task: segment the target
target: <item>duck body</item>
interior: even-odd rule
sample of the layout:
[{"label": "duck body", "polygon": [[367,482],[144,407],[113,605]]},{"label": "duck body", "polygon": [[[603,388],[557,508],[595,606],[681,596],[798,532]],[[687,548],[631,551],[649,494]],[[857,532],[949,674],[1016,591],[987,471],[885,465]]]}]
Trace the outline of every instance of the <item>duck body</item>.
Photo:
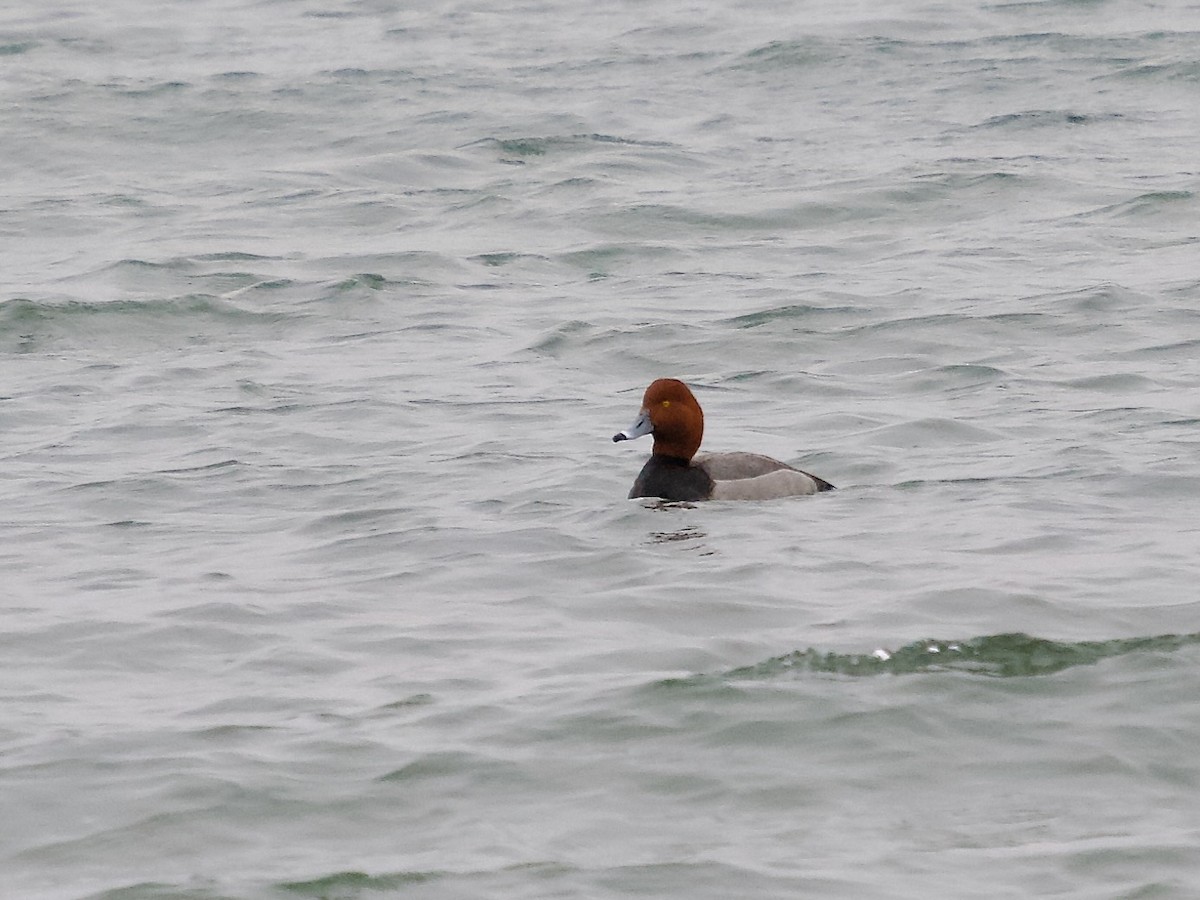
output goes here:
[{"label": "duck body", "polygon": [[640,472],[629,494],[629,498],[652,497],[675,501],[722,500],[759,500],[808,495],[834,489],[828,482],[767,456],[742,452],[698,454],[692,461],[653,454]]},{"label": "duck body", "polygon": [[644,395],[642,408],[631,427],[613,436],[613,442],[632,439],[652,433],[655,440],[652,454],[635,481],[629,498],[652,497],[675,501],[720,500],[761,500],[813,494],[835,488],[828,482],[767,456],[743,452],[698,454],[703,432],[703,412],[689,389],[683,382],[673,379],[659,379],[651,384]]},{"label": "duck body", "polygon": [[682,501],[706,500],[712,497],[715,486],[714,480],[706,470],[699,466],[694,466],[690,460],[653,454],[638,475],[628,495],[630,499],[642,497],[656,497],[669,500]]}]

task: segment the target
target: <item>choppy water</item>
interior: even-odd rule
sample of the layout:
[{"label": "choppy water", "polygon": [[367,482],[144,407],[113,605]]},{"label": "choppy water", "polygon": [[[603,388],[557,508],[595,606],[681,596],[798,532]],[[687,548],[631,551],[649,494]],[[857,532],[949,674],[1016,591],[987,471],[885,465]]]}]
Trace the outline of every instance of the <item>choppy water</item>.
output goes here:
[{"label": "choppy water", "polygon": [[[2,430],[0,856],[4,896],[101,900],[385,897],[1190,898],[1200,889],[1200,459],[1200,5],[1186,2],[498,4],[217,0],[164,4],[11,3],[0,12],[0,426]],[[649,447],[607,440],[632,417],[646,383],[665,374],[689,380],[707,411],[706,447],[769,452],[839,484],[833,495],[767,504],[658,505],[622,499]]]}]

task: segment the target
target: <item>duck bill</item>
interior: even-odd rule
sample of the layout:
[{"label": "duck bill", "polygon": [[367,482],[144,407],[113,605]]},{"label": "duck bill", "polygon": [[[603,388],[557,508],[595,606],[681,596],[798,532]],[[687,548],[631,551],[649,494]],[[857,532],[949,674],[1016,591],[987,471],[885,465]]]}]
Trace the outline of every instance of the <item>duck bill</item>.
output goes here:
[{"label": "duck bill", "polygon": [[642,408],[637,417],[630,427],[625,430],[614,435],[612,439],[615,442],[635,439],[650,433],[654,430],[648,410]]}]

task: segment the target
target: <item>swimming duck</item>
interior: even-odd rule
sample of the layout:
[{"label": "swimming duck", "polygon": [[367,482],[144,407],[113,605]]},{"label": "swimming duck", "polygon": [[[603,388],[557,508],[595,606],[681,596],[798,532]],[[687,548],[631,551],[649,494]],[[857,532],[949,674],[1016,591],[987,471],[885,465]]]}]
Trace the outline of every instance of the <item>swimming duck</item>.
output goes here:
[{"label": "swimming duck", "polygon": [[830,483],[767,456],[743,452],[697,454],[703,435],[703,412],[688,386],[676,379],[657,379],[646,389],[638,416],[629,428],[612,436],[614,442],[635,439],[646,434],[654,434],[652,455],[639,474],[629,494],[629,498],[654,497],[676,501],[717,500],[759,500],[812,494],[835,489]]}]

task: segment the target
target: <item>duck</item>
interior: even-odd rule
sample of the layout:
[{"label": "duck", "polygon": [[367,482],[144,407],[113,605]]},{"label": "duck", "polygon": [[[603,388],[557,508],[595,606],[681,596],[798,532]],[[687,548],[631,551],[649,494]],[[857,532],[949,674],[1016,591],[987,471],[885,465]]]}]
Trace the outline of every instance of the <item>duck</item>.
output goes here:
[{"label": "duck", "polygon": [[652,454],[637,477],[629,493],[628,498],[652,497],[672,501],[729,500],[762,500],[808,495],[836,489],[829,482],[765,455],[745,452],[698,453],[703,437],[703,410],[685,382],[671,378],[662,378],[652,382],[646,390],[639,413],[630,428],[613,435],[613,442],[632,440],[648,434],[654,435]]}]

